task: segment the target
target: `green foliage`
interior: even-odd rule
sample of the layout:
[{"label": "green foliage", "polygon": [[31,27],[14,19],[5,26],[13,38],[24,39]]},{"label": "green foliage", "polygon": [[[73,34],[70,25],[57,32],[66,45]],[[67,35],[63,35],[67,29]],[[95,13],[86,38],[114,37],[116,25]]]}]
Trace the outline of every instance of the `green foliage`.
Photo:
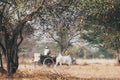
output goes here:
[{"label": "green foliage", "polygon": [[94,33],[88,33],[88,34],[83,36],[83,40],[84,38],[86,40],[92,44],[99,44],[103,42],[103,39],[101,37],[100,38],[96,32],[96,34]]},{"label": "green foliage", "polygon": [[81,48],[77,54],[79,57],[83,58],[84,57],[84,53],[83,48],[82,50]]},{"label": "green foliage", "polygon": [[100,53],[99,58],[104,58],[104,56],[105,55],[101,54]]},{"label": "green foliage", "polygon": [[[85,28],[84,28],[86,31],[86,24],[90,26],[87,26],[87,31],[90,30],[94,32],[92,33],[84,34],[83,37],[84,39],[88,39],[86,40],[91,43],[91,42],[96,44],[97,43],[102,42],[104,43],[106,47],[115,49],[119,49],[120,47],[120,15],[119,17],[120,13],[120,1],[118,0],[80,0],[81,5],[79,5],[79,10],[82,16],[84,16]],[[95,26],[95,29],[93,25],[98,25],[100,26]]]},{"label": "green foliage", "polygon": [[101,25],[102,24],[106,26],[113,27],[117,29],[115,30],[120,30],[119,26],[120,24],[120,18],[119,14],[120,12],[120,8],[119,4],[120,6],[120,1],[118,0],[85,0],[81,2],[83,4],[81,5],[80,6],[81,10],[83,11],[85,15],[84,15],[87,19],[88,20],[92,21],[93,23],[97,23]]},{"label": "green foliage", "polygon": [[106,49],[105,48],[101,48],[94,56],[94,57],[99,58],[114,58],[114,54],[110,52]]},{"label": "green foliage", "polygon": [[103,38],[105,37],[101,36],[101,31],[98,27],[98,25],[93,25],[89,23],[90,24],[86,23],[88,24],[85,24],[83,29],[87,31],[87,33],[81,33],[81,39],[82,37],[85,41],[86,39],[88,43],[89,41],[89,43],[94,45],[95,44],[102,44],[104,39]]}]

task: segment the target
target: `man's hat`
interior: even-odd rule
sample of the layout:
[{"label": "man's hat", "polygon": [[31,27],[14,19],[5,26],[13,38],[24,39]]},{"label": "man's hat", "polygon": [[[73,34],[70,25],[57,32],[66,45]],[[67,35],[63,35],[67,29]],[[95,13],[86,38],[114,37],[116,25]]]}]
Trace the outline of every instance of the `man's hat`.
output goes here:
[{"label": "man's hat", "polygon": [[47,49],[48,47],[49,46],[44,47]]}]

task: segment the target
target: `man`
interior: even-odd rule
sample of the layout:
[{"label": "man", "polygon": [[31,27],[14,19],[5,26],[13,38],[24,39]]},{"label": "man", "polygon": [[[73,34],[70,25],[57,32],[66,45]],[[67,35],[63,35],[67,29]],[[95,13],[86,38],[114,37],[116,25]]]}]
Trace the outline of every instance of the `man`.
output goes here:
[{"label": "man", "polygon": [[48,47],[46,46],[44,51],[44,55],[49,56],[51,52],[50,51]]}]

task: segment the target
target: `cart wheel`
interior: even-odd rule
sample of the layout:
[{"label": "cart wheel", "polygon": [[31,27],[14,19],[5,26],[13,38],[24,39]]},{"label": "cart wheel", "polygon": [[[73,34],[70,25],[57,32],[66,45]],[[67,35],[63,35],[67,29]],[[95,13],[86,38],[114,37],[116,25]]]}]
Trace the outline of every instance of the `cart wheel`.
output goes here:
[{"label": "cart wheel", "polygon": [[43,65],[47,65],[49,68],[53,63],[54,65],[54,63],[53,59],[49,58],[45,58],[43,62]]}]

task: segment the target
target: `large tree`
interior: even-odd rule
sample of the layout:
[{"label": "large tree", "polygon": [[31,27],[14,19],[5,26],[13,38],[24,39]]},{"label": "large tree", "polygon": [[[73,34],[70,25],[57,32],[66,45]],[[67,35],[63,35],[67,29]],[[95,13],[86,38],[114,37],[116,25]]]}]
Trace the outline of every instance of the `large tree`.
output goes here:
[{"label": "large tree", "polygon": [[1,14],[0,19],[0,46],[2,50],[6,57],[7,61],[7,68],[8,76],[12,76],[16,71],[18,68],[19,65],[18,58],[19,60],[18,55],[18,51],[19,47],[23,40],[23,31],[25,27],[29,27],[27,26],[26,25],[27,22],[32,20],[34,18],[35,14],[36,14],[41,10],[43,6],[44,0],[42,1],[24,0],[15,0],[17,1],[9,0],[1,0],[0,3],[0,16]]},{"label": "large tree", "polygon": [[[80,29],[81,29],[79,20],[81,20],[81,18],[79,17],[74,3],[76,2],[73,0],[65,0],[67,1],[63,1],[62,3],[52,6],[50,5],[46,7],[45,8],[47,15],[45,14],[44,13],[42,17],[41,15],[42,19],[41,17],[40,25],[42,25],[46,26],[45,33],[47,33],[48,36],[49,34],[49,38],[52,38],[58,45],[60,49],[61,54],[62,53],[66,53],[65,52],[72,44],[76,37],[77,36],[80,34]],[[44,22],[46,24],[41,24],[42,23]]]}]

